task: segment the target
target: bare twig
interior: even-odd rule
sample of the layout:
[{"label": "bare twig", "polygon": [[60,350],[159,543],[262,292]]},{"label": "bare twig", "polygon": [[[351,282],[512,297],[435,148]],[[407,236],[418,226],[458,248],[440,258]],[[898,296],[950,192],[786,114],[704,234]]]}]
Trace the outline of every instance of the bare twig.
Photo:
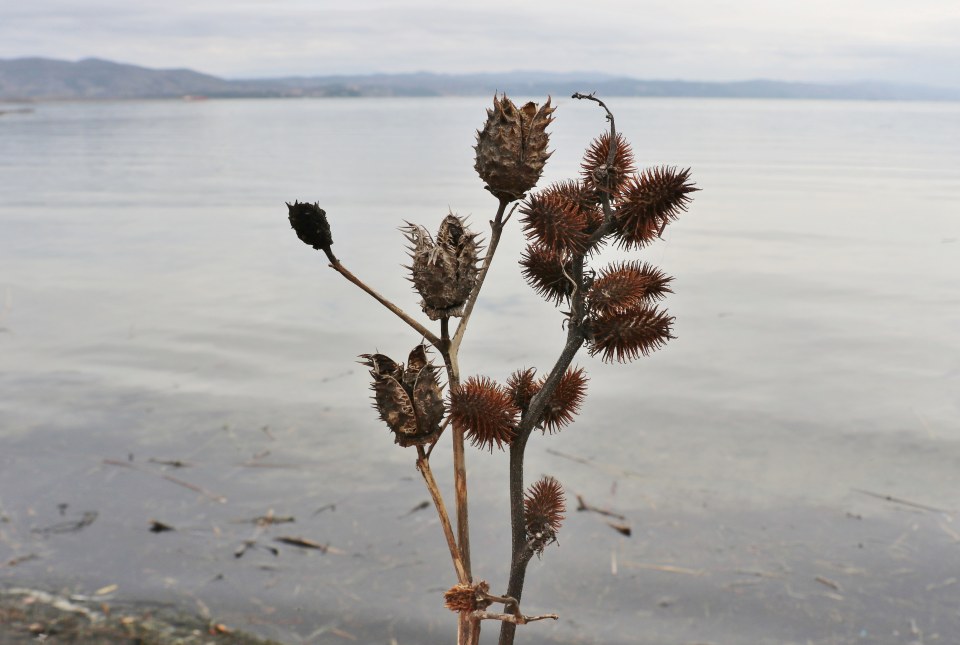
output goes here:
[{"label": "bare twig", "polygon": [[621,514],[588,504],[581,495],[576,495],[578,505],[576,509],[578,511],[587,511],[597,513],[609,517],[611,517],[625,521],[626,517]]},{"label": "bare twig", "polygon": [[397,306],[375,291],[352,273],[337,260],[333,258],[329,266],[338,272],[344,277],[370,295],[416,331],[434,346],[439,348],[440,344],[440,339],[425,327],[411,317]]},{"label": "bare twig", "polygon": [[478,278],[468,298],[464,308],[464,312],[451,342],[451,352],[457,353],[471,315],[487,275],[495,253],[505,224],[504,214],[509,200],[501,199],[495,218],[490,222],[491,230],[491,235]]},{"label": "bare twig", "polygon": [[510,624],[514,626],[547,619],[558,620],[559,616],[556,614],[547,614],[532,616],[498,613],[479,610],[470,613],[474,618],[480,620],[499,620],[506,624]]},{"label": "bare twig", "polygon": [[191,483],[164,473],[158,473],[148,470],[140,468],[134,464],[124,461],[109,459],[104,459],[102,463],[109,465],[129,468],[141,472],[154,475],[191,490],[220,503],[226,503],[227,498],[221,495],[217,494]]},{"label": "bare twig", "polygon": [[858,493],[886,501],[930,512],[943,513],[949,512],[944,509],[888,495],[861,489],[854,488],[853,490]]}]

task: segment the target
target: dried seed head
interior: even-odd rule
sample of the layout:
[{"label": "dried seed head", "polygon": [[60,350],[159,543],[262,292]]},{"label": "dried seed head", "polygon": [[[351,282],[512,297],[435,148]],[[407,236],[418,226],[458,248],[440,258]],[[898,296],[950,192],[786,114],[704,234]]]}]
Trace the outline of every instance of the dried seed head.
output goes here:
[{"label": "dried seed head", "polygon": [[504,95],[498,98],[495,94],[492,109],[487,109],[487,120],[482,130],[478,131],[477,136],[475,168],[489,191],[499,198],[511,201],[521,199],[526,192],[535,186],[551,153],[547,151],[549,136],[545,129],[553,120],[552,114],[556,108],[551,108],[549,96],[542,108],[531,102],[519,108]]},{"label": "dried seed head", "polygon": [[559,482],[554,477],[544,476],[527,489],[524,499],[525,523],[528,544],[533,552],[540,555],[548,544],[556,541],[556,536],[561,526],[566,508],[564,492]]},{"label": "dried seed head", "polygon": [[585,153],[581,166],[581,174],[585,185],[588,189],[609,194],[612,198],[616,198],[628,177],[635,169],[633,152],[630,146],[619,132],[616,137],[616,148],[613,163],[608,165],[611,139],[609,131],[593,141]]},{"label": "dried seed head", "polygon": [[[556,388],[546,404],[540,422],[543,431],[552,434],[572,422],[573,418],[578,414],[585,398],[587,378],[582,368],[568,368],[560,380]],[[537,391],[543,386],[543,379],[538,386]]]},{"label": "dried seed head", "polygon": [[428,362],[424,345],[419,345],[411,352],[406,369],[383,354],[363,354],[361,363],[370,368],[374,405],[381,418],[395,435],[395,442],[405,447],[433,442],[440,434],[444,408],[437,368]]},{"label": "dried seed head", "polygon": [[551,187],[527,198],[520,209],[521,222],[527,237],[535,243],[559,253],[567,252],[582,253],[586,250],[590,236],[589,229],[595,224],[582,209],[575,196],[561,188]]},{"label": "dried seed head", "polygon": [[410,267],[415,288],[422,297],[421,308],[433,321],[443,317],[461,316],[466,301],[477,280],[478,271],[477,264],[478,246],[475,233],[470,232],[462,219],[451,213],[445,217],[438,231],[435,241],[423,227],[409,224],[403,229],[411,244],[410,254],[413,261]]},{"label": "dried seed head", "polygon": [[644,303],[633,308],[601,315],[593,316],[587,321],[590,355],[602,354],[602,359],[606,362],[626,362],[634,359],[641,355],[645,356],[663,346],[666,342],[675,337],[671,335],[674,318],[664,312]]},{"label": "dried seed head", "polygon": [[573,292],[574,284],[569,276],[572,271],[572,261],[566,254],[553,251],[547,248],[536,245],[529,245],[521,257],[520,264],[522,268],[522,274],[527,283],[536,290],[538,294],[557,305],[566,300]]},{"label": "dried seed head", "polygon": [[686,211],[692,199],[690,193],[700,190],[690,181],[690,168],[679,170],[674,167],[663,166],[648,169],[630,178],[626,183],[617,205],[615,224],[615,232],[624,248],[642,248],[658,237],[666,225],[677,218],[681,212]]},{"label": "dried seed head", "polygon": [[472,444],[481,448],[485,447],[492,451],[494,444],[501,449],[513,440],[520,411],[514,403],[511,394],[503,387],[486,377],[471,377],[450,393],[450,419],[454,427],[462,431]]},{"label": "dried seed head", "polygon": [[332,244],[332,236],[330,227],[326,217],[326,213],[318,204],[302,203],[295,201],[292,205],[288,203],[288,216],[290,223],[300,240],[318,250],[324,250],[333,261],[332,252],[330,248]]},{"label": "dried seed head", "polygon": [[506,387],[512,398],[514,404],[521,412],[525,412],[530,402],[540,389],[540,385],[535,378],[536,368],[526,368],[528,369],[515,371],[507,380]]},{"label": "dried seed head", "polygon": [[587,304],[589,309],[598,315],[603,316],[635,307],[644,302],[661,300],[667,293],[673,293],[668,284],[674,279],[651,265],[637,261],[631,261],[605,267],[593,282],[587,293]]},{"label": "dried seed head", "polygon": [[489,591],[489,584],[482,580],[473,584],[458,584],[448,590],[444,594],[445,606],[453,612],[469,612],[486,609],[493,602],[486,598]]}]

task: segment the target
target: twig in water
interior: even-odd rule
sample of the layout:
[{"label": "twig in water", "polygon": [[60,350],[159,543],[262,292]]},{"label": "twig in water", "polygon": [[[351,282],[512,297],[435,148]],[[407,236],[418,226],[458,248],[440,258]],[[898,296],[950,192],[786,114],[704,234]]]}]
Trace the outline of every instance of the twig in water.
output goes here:
[{"label": "twig in water", "polygon": [[274,537],[275,541],[302,548],[313,549],[321,551],[321,553],[326,553],[329,549],[329,545],[322,544],[302,537],[284,536]]},{"label": "twig in water", "polygon": [[164,473],[158,473],[141,468],[132,463],[111,459],[104,459],[102,463],[131,469],[160,477],[166,480],[191,490],[220,503],[226,503],[227,498],[223,496],[207,490],[201,487]]},{"label": "twig in water", "polygon": [[899,504],[930,512],[943,513],[949,513],[944,509],[900,498],[885,494],[870,491],[862,489],[854,488],[855,492],[893,503]]},{"label": "twig in water", "polygon": [[577,495],[578,505],[576,511],[587,511],[592,512],[609,517],[611,517],[625,521],[627,519],[624,515],[608,510],[593,506],[585,502],[585,501],[581,495]]}]

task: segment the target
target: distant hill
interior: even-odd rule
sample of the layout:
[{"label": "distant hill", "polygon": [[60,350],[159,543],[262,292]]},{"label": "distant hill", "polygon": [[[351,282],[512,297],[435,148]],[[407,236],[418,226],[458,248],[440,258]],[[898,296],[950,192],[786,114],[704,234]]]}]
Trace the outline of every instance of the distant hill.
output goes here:
[{"label": "distant hill", "polygon": [[73,62],[41,58],[0,60],[0,100],[49,100],[171,98],[188,96],[227,97],[295,97],[492,95],[496,90],[514,95],[567,95],[575,91],[596,92],[605,96],[771,98],[878,100],[960,100],[960,90],[916,85],[899,85],[878,83],[830,84],[795,83],[766,80],[731,82],[703,82],[672,80],[643,80],[589,72],[575,73],[519,72],[451,75],[428,73],[356,75],[230,80],[185,69],[153,69],[92,58]]},{"label": "distant hill", "polygon": [[245,96],[255,89],[239,83],[185,69],[159,70],[91,58],[73,62],[41,58],[23,58],[10,60],[0,60],[0,99],[12,100],[61,99],[119,99],[180,97],[186,95]]}]

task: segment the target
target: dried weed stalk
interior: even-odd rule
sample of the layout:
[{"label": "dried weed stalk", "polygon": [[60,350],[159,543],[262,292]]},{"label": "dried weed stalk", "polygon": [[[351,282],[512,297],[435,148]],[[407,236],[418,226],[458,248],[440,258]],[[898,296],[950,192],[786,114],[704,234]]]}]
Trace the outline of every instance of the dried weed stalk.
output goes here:
[{"label": "dried weed stalk", "polygon": [[[661,236],[665,227],[687,209],[695,190],[689,170],[663,166],[636,172],[633,152],[604,102],[592,95],[576,93],[572,98],[593,101],[605,110],[609,129],[586,148],[579,178],[561,181],[532,194],[549,157],[547,127],[554,119],[549,98],[541,107],[531,102],[519,107],[504,95],[496,97],[477,136],[475,169],[499,204],[483,256],[477,236],[457,214],[447,214],[435,236],[421,226],[409,223],[403,228],[410,248],[409,278],[421,298],[420,307],[431,321],[439,321],[439,330],[432,331],[349,272],[332,252],[332,235],[326,212],[315,203],[288,203],[289,220],[301,241],[325,253],[331,267],[393,312],[421,337],[403,365],[380,353],[361,354],[362,363],[370,369],[374,406],[400,446],[416,449],[416,461],[439,516],[458,582],[444,595],[445,606],[459,614],[458,645],[477,644],[482,620],[501,621],[500,645],[513,644],[516,626],[557,615],[526,616],[519,609],[528,562],[555,542],[565,514],[565,491],[556,479],[547,476],[524,488],[524,451],[533,429],[552,435],[571,423],[585,400],[587,379],[584,369],[570,366],[581,346],[606,361],[626,362],[655,351],[671,339],[673,318],[658,304],[671,290],[671,278],[654,266],[635,260],[593,267],[607,241],[629,251],[643,249]],[[502,385],[483,375],[461,379],[458,350],[506,224],[517,206],[528,246],[520,259],[523,277],[537,293],[563,312],[567,340],[550,370],[540,378],[533,368],[518,370]],[[475,579],[471,567],[464,441],[484,450],[508,450],[512,556],[506,594],[490,595],[488,582]],[[452,435],[456,528],[451,523],[442,495],[430,468],[430,454],[447,427]],[[448,387],[444,397],[439,370],[428,357],[428,345],[441,357]],[[486,611],[494,602],[504,605],[504,613]],[[461,319],[451,335],[450,318]]]}]

